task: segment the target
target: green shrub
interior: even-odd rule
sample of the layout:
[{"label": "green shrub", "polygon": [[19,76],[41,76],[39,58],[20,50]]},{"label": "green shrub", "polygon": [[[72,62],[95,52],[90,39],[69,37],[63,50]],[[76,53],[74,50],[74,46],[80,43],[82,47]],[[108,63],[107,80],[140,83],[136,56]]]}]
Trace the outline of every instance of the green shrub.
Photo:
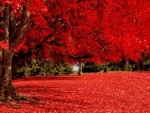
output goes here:
[{"label": "green shrub", "polygon": [[18,67],[17,73],[20,75],[28,76],[31,75],[39,75],[43,76],[50,75],[57,75],[72,74],[73,72],[73,66],[72,68],[71,64],[67,63],[57,63],[51,60],[52,59],[47,59],[43,61],[37,60],[38,59],[34,59],[26,65],[19,68]]},{"label": "green shrub", "polygon": [[84,64],[86,65],[83,66],[83,72],[98,72],[106,70],[108,67],[107,68],[107,63],[105,64],[96,64],[92,62],[88,62]]}]

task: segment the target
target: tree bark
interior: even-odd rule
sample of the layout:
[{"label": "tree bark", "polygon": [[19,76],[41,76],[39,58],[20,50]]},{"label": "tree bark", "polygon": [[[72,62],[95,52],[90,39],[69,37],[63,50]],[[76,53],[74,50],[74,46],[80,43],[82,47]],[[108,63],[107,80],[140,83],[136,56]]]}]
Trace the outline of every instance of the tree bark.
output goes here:
[{"label": "tree bark", "polygon": [[1,57],[0,62],[0,101],[6,101],[19,100],[20,96],[19,95],[16,91],[13,85],[12,84],[12,67],[11,69],[12,62],[13,52],[9,50],[1,49],[0,54],[0,59]]},{"label": "tree bark", "polygon": [[82,75],[82,67],[83,65],[82,61],[79,61],[79,76]]},{"label": "tree bark", "polygon": [[138,66],[139,71],[143,71],[143,62],[144,61],[140,60],[139,59]]},{"label": "tree bark", "polygon": [[0,48],[0,101],[4,101],[6,102],[10,101],[14,101],[18,100],[23,99],[17,92],[12,83],[12,60],[14,53],[13,49],[16,49],[18,46],[23,37],[27,31],[29,26],[30,20],[30,14],[29,12],[25,7],[22,14],[22,18],[20,27],[18,31],[14,32],[17,26],[14,26],[14,21],[12,17],[11,19],[11,15],[12,15],[10,6],[7,3],[6,5],[2,7],[4,8],[0,7],[0,9],[3,11],[4,15],[5,13],[4,18],[3,17],[0,21],[0,29],[3,29],[4,31],[4,32],[0,34],[0,41],[4,42],[6,44],[12,48],[10,51],[10,49],[6,49]]}]

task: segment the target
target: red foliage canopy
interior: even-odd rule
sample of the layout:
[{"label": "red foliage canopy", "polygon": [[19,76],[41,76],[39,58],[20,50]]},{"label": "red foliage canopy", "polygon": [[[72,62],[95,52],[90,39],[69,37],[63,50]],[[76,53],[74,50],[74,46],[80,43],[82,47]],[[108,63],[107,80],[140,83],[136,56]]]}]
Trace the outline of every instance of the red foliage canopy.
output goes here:
[{"label": "red foliage canopy", "polygon": [[[150,15],[149,17],[150,9],[150,2],[145,0],[137,1],[139,0],[128,0],[124,1],[118,0],[113,1],[111,0],[101,0],[103,1],[95,0],[90,1],[80,0],[61,0],[57,1],[43,0],[26,0],[13,0],[13,2],[10,0],[5,1],[1,0],[0,1],[4,5],[8,3],[12,6],[13,12],[16,16],[16,20],[18,27],[19,24],[23,7],[25,7],[30,11],[31,15],[31,25],[27,34],[19,47],[19,48],[23,48],[23,51],[28,51],[28,49],[31,49],[33,53],[38,50],[37,45],[42,45],[40,50],[40,55],[46,57],[50,57],[56,60],[60,59],[69,61],[70,59],[79,60],[99,62],[108,60],[112,62],[117,61],[121,61],[122,59],[138,61],[141,57],[141,53],[149,53],[149,46],[150,34],[149,30],[150,22]],[[0,11],[1,18],[3,16],[3,12]],[[1,47],[6,44],[0,43]],[[0,32],[4,32],[1,29]]]},{"label": "red foliage canopy", "polygon": [[103,17],[103,11],[104,7],[103,5],[104,3],[97,0],[91,1],[81,1],[77,0],[69,1],[65,1],[61,0],[63,1],[46,1],[46,6],[47,4],[50,13],[47,15],[45,15],[46,19],[50,26],[50,27],[54,29],[52,33],[47,37],[47,41],[46,42],[51,46],[47,46],[51,49],[52,56],[54,56],[54,58],[61,59],[65,60],[64,59],[70,60],[71,59],[79,61],[81,60],[86,61],[91,61],[100,62],[100,58],[99,57],[103,55],[101,55],[103,50],[107,44],[108,43],[107,39],[102,36],[103,34],[103,27],[102,23]]},{"label": "red foliage canopy", "polygon": [[135,61],[139,61],[137,60],[141,58],[141,53],[148,53],[149,51],[150,43],[149,45],[150,35],[149,29],[150,25],[150,1],[144,0],[139,0],[141,1],[135,0],[125,0],[127,1],[117,0],[113,1],[111,0],[107,0],[108,7],[107,8],[104,19],[105,23],[105,34],[104,32],[105,37],[109,37],[112,38],[113,36],[114,40],[110,43],[112,43],[111,48],[109,51],[114,55],[114,59],[118,57],[120,57],[120,59],[124,58],[127,60],[131,59]]},{"label": "red foliage canopy", "polygon": [[124,1],[118,0],[113,1],[111,0],[98,1],[100,0],[87,1],[81,0],[63,1],[46,1],[46,4],[50,13],[46,15],[46,19],[54,30],[54,33],[50,34],[48,39],[51,46],[51,51],[58,60],[58,56],[70,58],[76,60],[92,61],[96,62],[105,61],[110,61],[112,62],[121,61],[122,59],[138,61],[141,57],[141,53],[149,53],[149,39],[150,34],[149,29],[150,24],[149,8],[150,4],[149,1],[143,0],[139,2],[136,0],[129,1],[131,0]]},{"label": "red foliage canopy", "polygon": [[[9,12],[11,16],[10,16],[10,29],[15,32],[19,30],[22,23],[21,24],[23,17],[23,13],[26,8],[30,13],[30,25],[28,29],[30,29],[27,31],[29,31],[24,38],[20,44],[18,48],[10,47],[12,49],[17,49],[22,48],[25,52],[27,48],[31,48],[34,47],[34,43],[39,43],[46,35],[46,30],[43,32],[44,29],[48,29],[50,33],[50,29],[47,25],[45,21],[42,16],[47,11],[47,7],[45,5],[43,0],[36,0],[36,3],[35,0],[4,0],[0,0],[1,6],[1,7],[8,5],[10,6],[10,12]],[[0,11],[0,18],[4,18],[2,17],[5,16],[3,9],[4,8],[1,8]],[[3,42],[0,43],[2,44],[0,44],[2,48],[9,48],[4,46]],[[9,36],[11,39],[11,36],[13,33],[14,32],[10,32],[9,34],[10,36]],[[28,44],[28,46],[25,46],[24,43],[27,42]],[[12,28],[12,24],[14,24],[15,22],[15,27]],[[0,32],[3,32],[3,29],[1,29]],[[12,22],[11,19],[13,19],[13,23],[11,23]],[[10,46],[9,44],[7,45],[7,44],[5,45]],[[41,33],[38,32],[40,31]]]}]

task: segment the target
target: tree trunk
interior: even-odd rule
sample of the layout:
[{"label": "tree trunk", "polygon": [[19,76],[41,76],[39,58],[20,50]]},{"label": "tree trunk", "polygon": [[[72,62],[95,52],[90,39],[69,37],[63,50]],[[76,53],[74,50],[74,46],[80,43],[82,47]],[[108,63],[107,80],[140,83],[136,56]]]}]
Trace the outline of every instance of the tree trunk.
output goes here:
[{"label": "tree trunk", "polygon": [[140,60],[139,59],[138,66],[139,71],[143,71],[143,62],[144,61]]},{"label": "tree trunk", "polygon": [[[8,45],[10,48],[6,48],[4,49],[0,47],[0,101],[8,101],[24,99],[25,98],[20,97],[16,90],[12,84],[12,60],[14,53],[14,51],[13,50],[17,48],[23,37],[27,31],[29,27],[30,19],[30,14],[28,10],[24,7],[24,9],[22,15],[22,19],[19,28],[15,28],[17,27],[15,23],[15,17],[14,17],[10,7],[12,7],[8,5],[10,4],[6,4],[2,7],[0,7],[0,10],[2,10],[4,15],[4,19],[3,17],[0,21],[0,29],[4,30],[5,31],[0,34],[0,41]],[[16,31],[16,32],[13,31],[17,30]],[[9,49],[11,48],[11,50]]]},{"label": "tree trunk", "polygon": [[12,84],[12,62],[13,52],[9,50],[7,50],[1,49],[0,54],[0,101],[6,101],[19,100],[20,97],[16,91],[13,85]]},{"label": "tree trunk", "polygon": [[82,75],[82,67],[83,65],[82,61],[79,61],[79,76]]}]

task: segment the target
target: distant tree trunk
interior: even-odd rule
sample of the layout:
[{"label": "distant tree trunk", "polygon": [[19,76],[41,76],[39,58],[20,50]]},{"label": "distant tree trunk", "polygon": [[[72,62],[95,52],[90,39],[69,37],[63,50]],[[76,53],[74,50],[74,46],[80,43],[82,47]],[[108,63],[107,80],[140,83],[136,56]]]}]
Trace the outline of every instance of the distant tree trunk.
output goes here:
[{"label": "distant tree trunk", "polygon": [[79,61],[79,76],[82,75],[82,67],[83,65],[82,61]]},{"label": "distant tree trunk", "polygon": [[107,67],[105,67],[104,70],[104,72],[107,72]]},{"label": "distant tree trunk", "polygon": [[138,66],[139,71],[143,71],[143,62],[144,61],[140,60],[139,59]]}]

